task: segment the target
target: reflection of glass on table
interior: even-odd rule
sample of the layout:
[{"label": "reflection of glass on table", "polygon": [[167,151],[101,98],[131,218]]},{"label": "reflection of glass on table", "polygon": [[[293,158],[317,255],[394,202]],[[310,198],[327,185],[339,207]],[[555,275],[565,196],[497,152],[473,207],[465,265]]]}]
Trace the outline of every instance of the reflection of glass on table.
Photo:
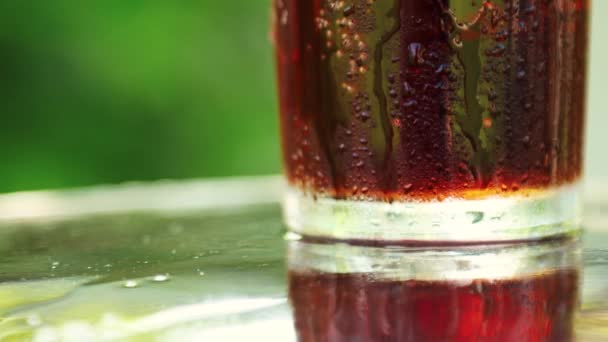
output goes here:
[{"label": "reflection of glass on table", "polygon": [[525,340],[536,341],[561,341],[572,340],[574,315],[578,307],[580,254],[579,245],[576,240],[559,240],[540,243],[528,244],[428,248],[416,247],[370,247],[311,243],[296,241],[289,245],[289,293],[294,309],[295,327],[300,341],[467,341],[474,340],[503,341]]}]

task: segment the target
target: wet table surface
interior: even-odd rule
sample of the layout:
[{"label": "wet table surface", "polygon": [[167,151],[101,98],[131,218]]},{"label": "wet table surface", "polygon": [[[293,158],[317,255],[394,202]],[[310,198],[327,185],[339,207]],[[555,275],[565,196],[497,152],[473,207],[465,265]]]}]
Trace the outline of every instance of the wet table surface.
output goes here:
[{"label": "wet table surface", "polygon": [[[278,177],[209,181],[139,184],[68,191],[23,193],[0,196],[0,341],[108,341],[245,340],[288,341],[295,340],[290,308],[286,293],[285,244],[279,204],[282,185]],[[588,198],[584,240],[584,283],[582,287],[582,312],[576,320],[578,339],[582,341],[608,340],[608,228],[604,218],[605,208],[597,193]]]}]

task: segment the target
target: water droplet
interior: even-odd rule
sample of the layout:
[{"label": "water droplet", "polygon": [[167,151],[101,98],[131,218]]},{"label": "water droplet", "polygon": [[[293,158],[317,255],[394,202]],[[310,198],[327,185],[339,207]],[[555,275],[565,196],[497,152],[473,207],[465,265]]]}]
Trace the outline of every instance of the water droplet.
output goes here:
[{"label": "water droplet", "polygon": [[172,249],[171,252],[172,255],[175,255],[177,253],[176,249]]},{"label": "water droplet", "polygon": [[394,210],[389,210],[386,214],[387,219],[390,221],[395,221],[399,219],[403,216],[401,212]]},{"label": "water droplet", "polygon": [[526,72],[523,70],[521,70],[517,72],[516,76],[518,80],[523,80],[526,76]]},{"label": "water droplet", "polygon": [[407,96],[411,96],[415,94],[415,89],[411,87],[409,83],[408,82],[404,82],[403,85],[404,94]]},{"label": "water droplet", "polygon": [[302,239],[302,236],[299,234],[293,232],[289,232],[284,235],[284,240],[287,241],[298,241]]},{"label": "water droplet", "polygon": [[413,42],[415,43],[410,43],[408,47],[408,61],[410,65],[414,66],[418,66],[423,64],[424,63],[423,54],[423,48],[421,44],[419,43]]},{"label": "water droplet", "polygon": [[452,39],[452,43],[455,48],[462,48],[463,46],[462,38],[458,36],[457,36]]},{"label": "water droplet", "polygon": [[413,100],[408,100],[403,103],[403,107],[405,108],[409,108],[415,106],[417,103],[417,101],[412,99]]},{"label": "water droplet", "polygon": [[498,44],[494,47],[486,50],[486,55],[490,57],[499,57],[503,55],[506,49],[505,45],[501,43],[499,44]]},{"label": "water droplet", "polygon": [[439,80],[433,87],[434,89],[441,90],[448,90],[449,88],[449,84],[443,80]]},{"label": "water droplet", "polygon": [[371,114],[367,111],[362,111],[359,115],[360,119],[364,122],[365,122],[371,118]]},{"label": "water droplet", "polygon": [[349,5],[345,7],[343,11],[343,15],[346,17],[350,16],[355,13],[355,9],[356,9],[354,5]]},{"label": "water droplet", "polygon": [[534,20],[532,26],[533,30],[536,31],[538,30],[539,26],[539,22],[538,20]]},{"label": "water droplet", "polygon": [[536,10],[536,6],[533,4],[531,4],[525,8],[524,11],[525,14],[531,14],[535,12]]},{"label": "water droplet", "polygon": [[500,221],[502,217],[503,216],[494,216],[489,219],[492,221],[496,221],[494,222],[499,221]]},{"label": "water droplet", "polygon": [[470,219],[472,224],[478,223],[478,222],[482,221],[484,217],[484,213],[479,211],[469,211],[471,212],[466,212],[466,216]]},{"label": "water droplet", "polygon": [[26,319],[28,325],[35,327],[39,326],[43,323],[42,322],[39,316],[35,314],[30,314],[32,315],[28,315]]},{"label": "water droplet", "polygon": [[199,271],[199,276],[204,276],[205,274],[205,272],[201,271]]},{"label": "water droplet", "polygon": [[441,64],[435,71],[436,74],[440,75],[444,74],[448,74],[450,72],[450,68],[449,64],[445,63],[443,64]]},{"label": "water droplet", "polygon": [[128,288],[135,288],[139,285],[137,281],[133,280],[127,280],[123,285],[123,287]]},{"label": "water droplet", "polygon": [[481,281],[477,280],[475,282],[475,289],[478,294],[481,294],[483,291],[483,283],[482,285]]},{"label": "water droplet", "polygon": [[[502,30],[495,33],[494,38],[497,41],[504,41],[508,39],[509,34],[508,30]],[[503,51],[504,49],[504,44],[503,46]]]},{"label": "water droplet", "polygon": [[164,282],[169,280],[169,276],[165,274],[157,274],[151,279],[155,282]]}]

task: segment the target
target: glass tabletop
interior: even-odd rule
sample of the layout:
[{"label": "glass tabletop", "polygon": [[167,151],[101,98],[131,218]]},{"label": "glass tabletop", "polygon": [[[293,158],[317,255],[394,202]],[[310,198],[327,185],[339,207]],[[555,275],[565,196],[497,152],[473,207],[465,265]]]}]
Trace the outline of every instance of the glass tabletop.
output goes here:
[{"label": "glass tabletop", "polygon": [[[295,336],[287,292],[285,232],[281,220],[279,201],[282,185],[277,177],[240,180],[174,183],[140,184],[63,192],[44,192],[0,196],[0,341],[111,341],[240,340],[293,341]],[[583,252],[584,274],[581,311],[576,320],[578,340],[599,341],[608,336],[608,229],[604,229],[602,201],[589,201]]]}]

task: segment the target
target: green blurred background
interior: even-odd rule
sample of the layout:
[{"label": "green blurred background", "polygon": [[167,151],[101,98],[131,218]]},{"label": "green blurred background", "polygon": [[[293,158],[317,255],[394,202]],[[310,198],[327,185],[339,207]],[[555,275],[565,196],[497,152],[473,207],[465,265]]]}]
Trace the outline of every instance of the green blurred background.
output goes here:
[{"label": "green blurred background", "polygon": [[[79,0],[28,1],[0,0],[0,102],[3,110],[0,128],[0,192],[37,189],[72,187],[137,180],[267,174],[280,172],[273,61],[268,35],[269,0],[212,1],[208,0]],[[606,90],[608,47],[602,43],[608,33],[608,21],[599,18],[608,14],[608,1],[596,0],[592,60],[588,172],[595,179],[606,174],[604,149],[608,136],[602,132],[608,121],[601,98]]]}]

